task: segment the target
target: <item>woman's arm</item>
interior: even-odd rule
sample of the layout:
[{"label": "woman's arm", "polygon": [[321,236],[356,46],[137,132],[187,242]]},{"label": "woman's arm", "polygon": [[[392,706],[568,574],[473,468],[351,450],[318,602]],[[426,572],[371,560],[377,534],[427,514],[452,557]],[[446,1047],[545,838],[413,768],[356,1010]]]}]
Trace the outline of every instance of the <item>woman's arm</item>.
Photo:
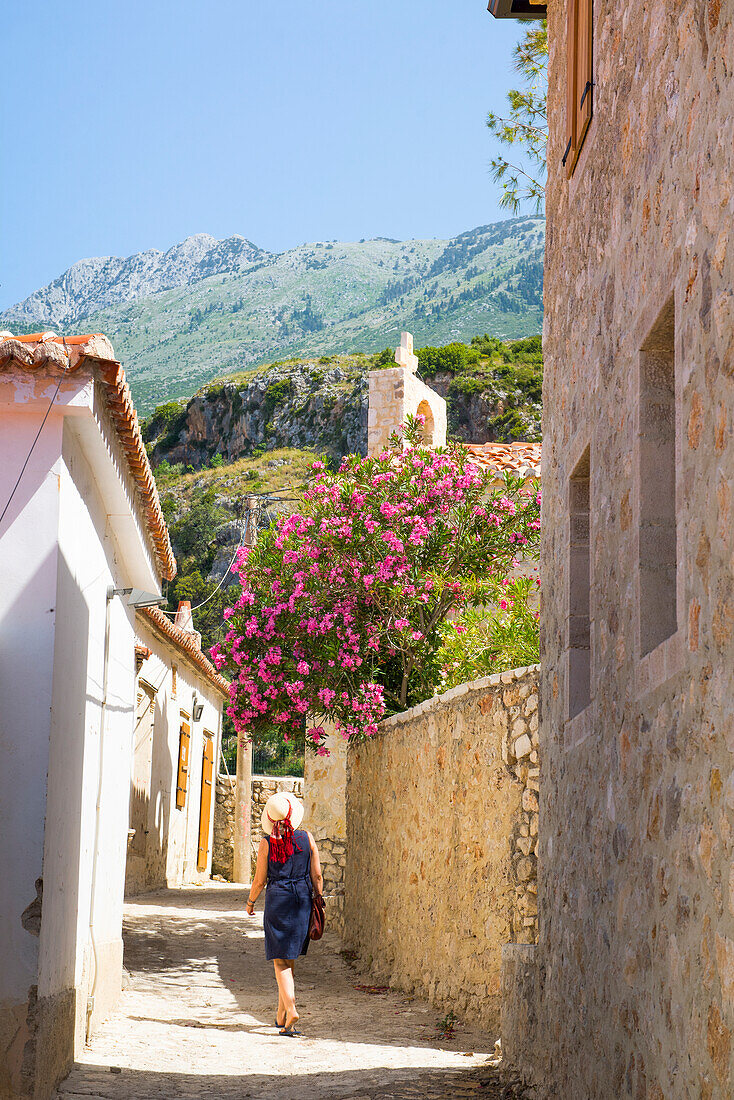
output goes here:
[{"label": "woman's arm", "polygon": [[260,842],[258,851],[255,875],[251,886],[247,903],[247,911],[251,913],[254,909],[254,903],[264,888],[267,880],[268,861],[269,841],[264,837]]},{"label": "woman's arm", "polygon": [[318,848],[312,835],[309,831],[308,835],[311,848],[310,873],[312,884],[315,892],[321,896],[323,893],[323,878]]}]

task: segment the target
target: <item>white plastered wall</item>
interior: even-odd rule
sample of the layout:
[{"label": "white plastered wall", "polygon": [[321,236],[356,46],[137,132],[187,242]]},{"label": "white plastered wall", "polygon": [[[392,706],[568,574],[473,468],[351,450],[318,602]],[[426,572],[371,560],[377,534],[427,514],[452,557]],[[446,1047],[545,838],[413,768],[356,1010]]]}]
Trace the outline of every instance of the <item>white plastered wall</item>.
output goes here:
[{"label": "white plastered wall", "polygon": [[[52,407],[0,530],[0,698],[0,724],[5,766],[0,773],[0,826],[4,840],[0,864],[0,931],[4,948],[0,977],[0,1092],[12,1095],[21,1086],[20,1072],[30,1073],[40,1096],[48,1092],[85,1040],[89,994],[95,992],[91,1025],[109,1013],[120,991],[122,952],[121,929],[134,697],[134,628],[132,612],[116,597],[110,605],[108,690],[103,753],[99,752],[107,588],[137,584],[157,591],[158,579],[119,445],[109,426],[91,375],[78,371],[56,390],[57,376],[5,371],[0,376],[0,503],[6,503],[48,407]],[[21,917],[36,896],[35,880],[43,878],[43,908],[31,919]],[[39,1004],[29,1014],[36,987]]]},{"label": "white plastered wall", "polygon": [[[153,651],[141,666],[138,677],[155,689],[152,753],[145,882],[139,872],[134,879],[135,889],[148,889],[163,885],[174,887],[206,880],[211,872],[214,790],[209,811],[209,849],[206,870],[199,871],[197,867],[203,756],[205,732],[213,734],[214,764],[213,779],[216,779],[220,748],[223,698],[206,677],[176,648],[138,617],[137,631],[139,642]],[[190,762],[185,806],[179,809],[176,804],[180,722],[183,711],[191,727]],[[204,708],[201,720],[194,723],[192,716],[194,695]],[[172,693],[172,668],[176,665],[176,694]]]},{"label": "white plastered wall", "polygon": [[[27,1005],[30,987],[38,983],[38,938],[22,926],[21,915],[36,897],[35,880],[42,876],[49,744],[56,603],[61,438],[63,420],[60,416],[50,416],[0,529],[0,714],[0,739],[3,749],[3,766],[0,770],[0,833],[4,839],[0,852],[0,939],[4,963],[0,967],[0,1005],[7,1019]],[[33,410],[16,409],[13,416],[4,417],[0,434],[0,500],[5,506],[40,423]]]}]

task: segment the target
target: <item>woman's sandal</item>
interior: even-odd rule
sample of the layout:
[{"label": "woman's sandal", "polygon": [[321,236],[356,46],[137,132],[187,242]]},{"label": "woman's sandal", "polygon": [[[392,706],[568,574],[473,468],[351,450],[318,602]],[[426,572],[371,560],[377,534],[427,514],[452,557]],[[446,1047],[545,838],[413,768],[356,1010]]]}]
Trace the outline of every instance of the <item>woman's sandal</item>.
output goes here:
[{"label": "woman's sandal", "polygon": [[293,1021],[290,1026],[284,1026],[280,1031],[280,1036],[297,1037],[301,1035],[301,1032],[297,1030],[296,1025],[299,1021],[300,1017],[296,1017]]}]

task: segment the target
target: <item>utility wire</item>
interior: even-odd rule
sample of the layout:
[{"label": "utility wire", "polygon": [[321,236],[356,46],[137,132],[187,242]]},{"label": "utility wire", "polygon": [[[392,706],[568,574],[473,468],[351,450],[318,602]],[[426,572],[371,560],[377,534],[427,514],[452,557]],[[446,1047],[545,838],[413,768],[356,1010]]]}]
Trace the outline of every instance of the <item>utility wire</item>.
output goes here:
[{"label": "utility wire", "polygon": [[[4,518],[19,486],[23,475],[53,406],[66,372],[64,371],[60,376],[55,390],[48,407],[18,476],[18,477],[0,517],[0,525]],[[62,337],[65,349],[68,353],[66,342],[64,337]]]},{"label": "utility wire", "polygon": [[[192,613],[208,603],[222,586],[229,575],[239,550],[245,545],[244,540],[245,532],[247,528],[253,521],[259,509],[255,508],[246,512],[244,521],[241,529],[237,546],[227,569],[219,583],[209,596],[198,604],[191,608]],[[164,611],[164,615],[175,616],[176,612],[168,611]]]}]

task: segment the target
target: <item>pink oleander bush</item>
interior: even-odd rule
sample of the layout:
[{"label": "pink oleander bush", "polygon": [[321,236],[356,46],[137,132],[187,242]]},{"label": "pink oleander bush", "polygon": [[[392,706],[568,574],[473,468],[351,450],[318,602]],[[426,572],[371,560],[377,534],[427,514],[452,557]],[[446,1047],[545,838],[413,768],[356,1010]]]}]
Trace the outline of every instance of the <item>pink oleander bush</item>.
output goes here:
[{"label": "pink oleander bush", "polygon": [[337,473],[329,473],[321,462],[314,463],[315,476],[299,513],[283,516],[261,536],[255,548],[240,550],[237,562],[242,588],[237,604],[223,612],[229,628],[224,643],[211,649],[214,662],[232,681],[229,713],[240,736],[250,737],[265,727],[279,726],[287,740],[308,721],[307,744],[326,754],[323,720],[333,722],[347,740],[371,735],[384,714],[401,710],[433,694],[442,677],[440,654],[447,618],[470,608],[498,603],[503,597],[504,583],[518,558],[533,557],[538,540],[540,503],[538,484],[508,477],[501,488],[490,488],[490,476],[470,464],[461,446],[433,451],[420,444],[420,424],[411,418],[403,439],[394,437],[389,448],[375,458],[347,457]]}]

